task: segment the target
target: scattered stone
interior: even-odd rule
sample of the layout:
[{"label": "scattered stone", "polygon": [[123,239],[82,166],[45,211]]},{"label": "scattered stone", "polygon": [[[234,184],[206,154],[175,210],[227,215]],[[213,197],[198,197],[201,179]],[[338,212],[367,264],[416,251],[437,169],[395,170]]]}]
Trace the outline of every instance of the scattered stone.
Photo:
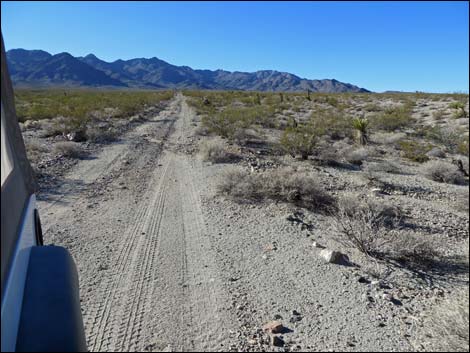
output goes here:
[{"label": "scattered stone", "polygon": [[371,282],[366,278],[361,276],[360,278],[359,276],[358,282],[361,283],[366,284],[370,284]]},{"label": "scattered stone", "polygon": [[271,344],[274,346],[279,347],[283,347],[285,343],[283,339],[281,337],[277,336],[271,336]]},{"label": "scattered stone", "polygon": [[325,247],[317,242],[315,240],[314,242],[313,240],[312,245],[314,248],[324,249]]},{"label": "scattered stone", "polygon": [[372,195],[378,196],[382,194],[383,194],[383,193],[382,189],[378,188],[372,188],[370,192],[371,192]]},{"label": "scattered stone", "polygon": [[338,264],[342,265],[346,265],[350,263],[348,258],[347,255],[343,254],[340,252],[328,249],[323,249],[320,253],[320,257],[321,257],[328,263]]},{"label": "scattered stone", "polygon": [[281,322],[279,321],[273,321],[269,322],[262,327],[263,331],[274,334],[280,333],[282,332],[284,328]]},{"label": "scattered stone", "polygon": [[67,134],[66,135],[66,139],[70,141],[77,142],[82,142],[86,140],[85,134],[81,131],[74,131],[76,132],[71,132]]}]

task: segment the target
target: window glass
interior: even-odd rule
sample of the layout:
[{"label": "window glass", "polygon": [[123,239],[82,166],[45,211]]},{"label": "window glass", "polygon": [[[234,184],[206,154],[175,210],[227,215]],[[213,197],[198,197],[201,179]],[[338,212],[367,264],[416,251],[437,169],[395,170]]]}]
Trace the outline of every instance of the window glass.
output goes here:
[{"label": "window glass", "polygon": [[1,185],[3,186],[4,182],[13,169],[13,162],[11,148],[9,142],[8,137],[5,130],[5,116],[4,111],[3,104],[1,104]]}]

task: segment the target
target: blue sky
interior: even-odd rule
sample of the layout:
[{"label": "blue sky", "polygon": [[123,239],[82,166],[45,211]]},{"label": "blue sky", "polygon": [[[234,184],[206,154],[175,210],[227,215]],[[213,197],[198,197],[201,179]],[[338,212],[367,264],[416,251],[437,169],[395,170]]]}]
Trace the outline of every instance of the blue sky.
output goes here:
[{"label": "blue sky", "polygon": [[77,57],[92,53],[107,61],[140,57],[157,57],[176,65],[186,65],[200,69],[223,69],[233,71],[254,71],[262,69],[272,69],[289,72],[310,79],[334,78],[376,91],[392,90],[442,92],[469,91],[469,2],[213,2],[32,2],[1,2],[1,26],[6,48],[42,49],[54,54],[66,51]]}]

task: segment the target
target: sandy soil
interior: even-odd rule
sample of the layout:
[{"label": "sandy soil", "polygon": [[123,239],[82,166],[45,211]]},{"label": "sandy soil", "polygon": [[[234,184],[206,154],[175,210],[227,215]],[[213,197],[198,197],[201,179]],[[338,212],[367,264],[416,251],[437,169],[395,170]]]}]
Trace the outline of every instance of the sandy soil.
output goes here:
[{"label": "sandy soil", "polygon": [[[241,204],[215,196],[215,181],[229,165],[208,165],[194,153],[199,137],[195,134],[197,117],[182,95],[177,95],[167,108],[92,157],[78,162],[65,176],[61,187],[42,193],[39,203],[46,243],[64,246],[70,250],[78,266],[84,323],[90,351],[259,351],[263,350],[298,351],[401,351],[412,350],[411,342],[416,340],[416,316],[434,301],[427,297],[450,289],[436,285],[415,288],[412,293],[392,286],[386,287],[358,280],[365,274],[358,268],[324,263],[311,244],[311,238],[329,246],[327,218],[305,212],[306,228],[285,219],[299,210],[292,206],[275,203]],[[272,347],[261,326],[272,319],[281,320],[287,329],[283,335],[286,345],[282,348]],[[342,179],[338,172],[333,169],[326,171],[326,178]],[[383,298],[388,293],[400,298],[400,304]],[[457,224],[468,221],[468,215],[462,214]]]}]

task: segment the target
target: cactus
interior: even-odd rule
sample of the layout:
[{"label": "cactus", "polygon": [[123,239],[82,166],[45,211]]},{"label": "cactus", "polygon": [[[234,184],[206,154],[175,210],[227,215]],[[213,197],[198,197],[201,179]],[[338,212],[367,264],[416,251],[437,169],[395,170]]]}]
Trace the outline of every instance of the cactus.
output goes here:
[{"label": "cactus", "polygon": [[278,93],[280,94],[280,102],[283,103],[284,101],[284,97],[282,92]]},{"label": "cactus", "polygon": [[307,91],[307,98],[310,102],[311,101],[310,92],[311,92],[309,88]]}]

